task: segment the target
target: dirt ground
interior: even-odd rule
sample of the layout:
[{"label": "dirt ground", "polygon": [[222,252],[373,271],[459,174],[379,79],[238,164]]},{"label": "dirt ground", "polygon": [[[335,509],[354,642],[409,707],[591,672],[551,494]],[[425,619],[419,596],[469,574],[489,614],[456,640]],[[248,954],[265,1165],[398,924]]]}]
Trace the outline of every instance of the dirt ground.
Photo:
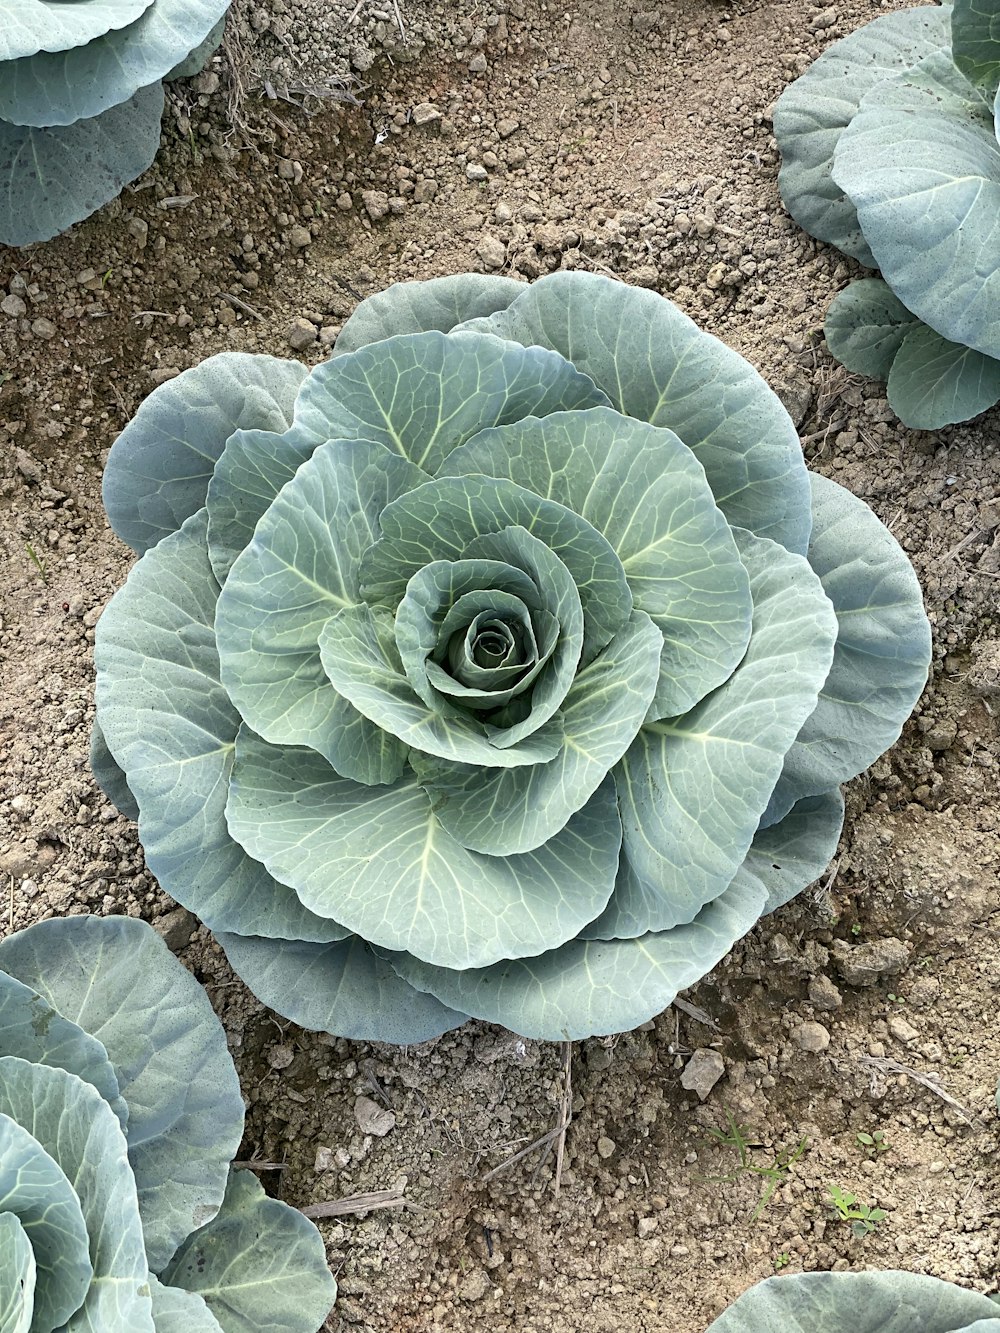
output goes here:
[{"label": "dirt ground", "polygon": [[[1000,890],[1000,413],[935,434],[904,431],[879,390],[836,367],[821,341],[823,310],[853,266],[800,233],[780,206],[768,106],[826,45],[879,12],[856,0],[827,7],[804,0],[580,0],[571,6],[532,0],[263,0],[238,6],[225,53],[199,79],[171,91],[158,163],[118,201],[56,242],[0,256],[0,922],[10,929],[62,912],[123,912],[151,919],[208,988],[228,1030],[250,1106],[243,1158],[283,1165],[261,1172],[266,1186],[299,1207],[383,1189],[406,1201],[320,1221],[341,1292],[329,1329],[379,1333],[572,1333],[698,1333],[749,1284],[778,1270],[902,1267],[995,1291],[1000,1237],[1000,1124],[993,1099],[999,1070]],[[936,633],[933,678],[898,747],[849,789],[846,835],[828,878],[753,932],[699,987],[642,1031],[573,1048],[573,1112],[560,1197],[553,1197],[554,1155],[537,1151],[485,1178],[555,1123],[564,1090],[560,1050],[475,1023],[426,1046],[396,1051],[303,1032],[271,1015],[234,979],[213,940],[146,875],[134,829],[103,800],[87,769],[94,621],[130,563],[102,516],[99,475],[110,442],[154,384],[224,348],[323,358],[357,299],[391,281],[482,268],[533,277],[560,267],[606,271],[668,295],[762,370],[795,416],[809,463],[868,500],[912,556]],[[725,1072],[703,1103],[681,1080],[692,1051],[719,1052]],[[886,1213],[863,1238],[829,1208],[831,1185]]]}]

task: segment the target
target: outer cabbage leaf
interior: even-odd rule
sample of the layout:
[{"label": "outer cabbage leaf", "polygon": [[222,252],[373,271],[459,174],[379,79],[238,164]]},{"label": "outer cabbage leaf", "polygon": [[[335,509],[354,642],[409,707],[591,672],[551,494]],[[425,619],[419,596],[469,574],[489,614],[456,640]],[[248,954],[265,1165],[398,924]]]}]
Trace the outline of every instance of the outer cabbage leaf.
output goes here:
[{"label": "outer cabbage leaf", "polygon": [[95,718],[91,731],[89,758],[91,769],[103,793],[126,818],[136,822],[139,817],[139,809],[129,788],[123,771],[111,755],[99,723]]},{"label": "outer cabbage leaf", "polygon": [[837,615],[838,631],[832,665],[821,690],[815,711],[809,716],[785,758],[784,766],[763,818],[765,825],[783,817],[797,800],[829,790],[861,773],[894,743],[926,683],[931,657],[931,636],[916,575],[905,554],[871,509],[842,486],[812,473],[813,530],[808,559]]},{"label": "outer cabbage leaf", "polygon": [[308,1030],[337,1033],[349,1039],[411,1045],[430,1040],[465,1023],[468,1016],[445,1007],[432,995],[413,989],[365,941],[354,935],[339,943],[327,944],[281,941],[220,933],[217,938],[234,970],[264,1003]]},{"label": "outer cabbage leaf", "polygon": [[379,516],[386,505],[428,478],[420,469],[378,443],[356,440],[324,444],[300,468],[260,520],[254,540],[233,564],[220,597],[215,621],[222,683],[244,720],[269,742],[315,748],[343,777],[367,784],[390,783],[402,776],[407,747],[359,713],[331,684],[320,662],[319,633],[332,614],[360,603],[359,570],[362,553],[379,535]]},{"label": "outer cabbage leaf", "polygon": [[122,918],[73,917],[39,923],[0,942],[0,968],[36,990],[54,1008],[106,1049],[128,1110],[127,1139],[150,1268],[158,1272],[186,1235],[215,1213],[222,1201],[229,1167],[242,1137],[244,1110],[238,1080],[222,1029],[200,984],[179,964],[157,934],[141,921]]},{"label": "outer cabbage leaf", "polygon": [[69,1319],[60,1333],[154,1333],[139,1212],[125,1138],[112,1110],[91,1085],[64,1070],[30,1064],[13,1056],[0,1058],[0,1114],[30,1128],[34,1137],[62,1169],[79,1200],[90,1238],[90,1259],[95,1273],[82,1306]]},{"label": "outer cabbage leaf", "polygon": [[665,930],[693,920],[706,903],[726,890],[747,854],[791,743],[814,708],[832,661],[838,622],[818,578],[805,560],[766,540],[738,531],[737,541],[749,574],[754,606],[753,629],[747,654],[729,681],[681,718],[646,724],[614,773],[623,825],[623,861],[630,865],[633,879],[618,888],[613,909],[637,916],[640,907],[630,901],[635,879],[646,886],[643,905],[651,914],[633,933]]},{"label": "outer cabbage leaf", "polygon": [[[685,926],[635,939],[595,940],[582,937],[537,958],[518,959],[464,972],[449,971],[401,954],[389,955],[393,968],[412,985],[432,993],[446,1004],[462,1005],[467,1013],[541,1041],[566,1041],[630,1030],[665,1010],[682,990],[703,979],[769,908],[767,887],[758,877],[762,856],[782,861],[779,896],[786,902],[824,871],[836,849],[844,810],[835,792],[825,799],[806,801],[780,824],[760,835],[728,888]],[[768,869],[768,882],[774,882],[774,871]]]},{"label": "outer cabbage leaf", "polygon": [[793,218],[811,235],[830,243],[869,267],[876,264],[860,228],[854,205],[830,173],[841,134],[851,122],[865,93],[932,53],[948,50],[950,7],[922,6],[879,17],[832,45],[779,98],[774,111],[774,128],[783,160],[778,179],[782,198]]},{"label": "outer cabbage leaf", "polygon": [[611,409],[597,408],[584,412],[558,413],[483,432],[450,454],[441,472],[450,475],[480,474],[509,480],[578,514],[606,538],[621,561],[636,607],[648,614],[663,634],[661,676],[651,711],[651,717],[679,716],[730,676],[749,642],[752,606],[747,578],[728,523],[716,505],[700,463],[671,431],[625,417]]},{"label": "outer cabbage leaf", "polygon": [[268,1197],[250,1171],[233,1171],[230,1176],[223,1205],[216,1217],[184,1242],[162,1275],[165,1283],[201,1295],[225,1333],[316,1333],[335,1302],[337,1287],[326,1263],[324,1247],[317,1228],[295,1209]]},{"label": "outer cabbage leaf", "polygon": [[88,43],[104,34],[131,24],[149,7],[153,0],[75,0],[71,3],[53,5],[45,0],[0,0],[0,62],[12,61],[39,51],[59,51]]},{"label": "outer cabbage leaf", "polygon": [[612,783],[608,780],[554,838],[535,851],[507,859],[483,856],[465,849],[440,826],[428,796],[411,774],[390,787],[372,788],[340,779],[315,752],[268,745],[245,730],[240,735],[227,816],[232,834],[317,912],[326,913],[377,946],[410,951],[444,966],[480,966],[508,956],[535,954],[570,939],[603,909],[613,887],[620,843],[620,826]]},{"label": "outer cabbage leaf", "polygon": [[195,76],[204,69],[210,57],[220,46],[223,40],[226,24],[225,12],[200,43],[194,48],[163,77],[167,82]]},{"label": "outer cabbage leaf", "polygon": [[[130,98],[92,118],[50,128],[16,126],[0,118],[0,245],[19,246],[49,239],[89,215],[115,197],[150,166],[158,149],[163,101],[163,86],[157,82],[136,91]],[[52,12],[76,12],[89,8],[88,0],[57,4],[30,3],[27,7]],[[0,9],[0,30],[3,26],[3,13]]]},{"label": "outer cabbage leaf", "polygon": [[200,1295],[173,1287],[164,1285],[151,1275],[149,1281],[152,1303],[152,1311],[156,1333],[223,1333],[222,1327]]},{"label": "outer cabbage leaf", "polygon": [[952,17],[951,31],[953,60],[958,68],[969,81],[983,87],[991,96],[995,94],[1000,80],[1000,16],[995,5],[985,0],[955,0]]},{"label": "outer cabbage leaf", "polygon": [[100,619],[96,636],[98,718],[111,753],[123,771],[140,809],[140,835],[149,867],[165,890],[214,929],[322,941],[343,938],[344,932],[307,912],[292,892],[276,882],[229,837],[223,817],[240,717],[220,684],[214,625],[218,588],[208,563],[206,511],[202,510],[138,561]]},{"label": "outer cabbage leaf", "polygon": [[490,331],[528,346],[550,347],[569,359],[607,394],[614,408],[628,416],[670,429],[694,452],[729,523],[777,541],[791,551],[803,554],[808,542],[808,482],[797,434],[781,402],[745,359],[706,333],[676,307],[653,292],[629,287],[600,275],[559,272],[532,283],[507,309],[485,320],[470,321],[468,327]]},{"label": "outer cabbage leaf", "polygon": [[713,1322],[707,1333],[768,1333],[779,1329],[784,1333],[827,1333],[834,1328],[850,1328],[853,1333],[1000,1333],[1000,1320],[995,1303],[987,1297],[933,1277],[889,1270],[881,1272],[796,1274],[769,1278],[750,1289]]},{"label": "outer cabbage leaf", "polygon": [[904,306],[946,339],[1000,358],[1000,326],[995,316],[1000,293],[1000,151],[996,136],[992,104],[959,74],[946,52],[928,56],[902,77],[882,83],[866,95],[856,116],[837,142],[833,179],[853,200],[865,236],[885,280]]},{"label": "outer cabbage leaf", "polygon": [[1000,398],[1000,361],[961,344],[948,341],[926,325],[918,323],[907,335],[895,359],[887,380],[887,397],[890,405],[904,423],[912,428],[929,430],[971,419],[994,405]]},{"label": "outer cabbage leaf", "polygon": [[0,971],[0,1056],[15,1056],[31,1062],[61,1068],[76,1075],[96,1088],[112,1108],[124,1129],[128,1116],[127,1106],[120,1095],[118,1080],[105,1048],[99,1040],[66,1018],[34,989],[15,977]]},{"label": "outer cabbage leaf", "polygon": [[908,333],[920,325],[920,321],[904,306],[881,278],[855,280],[836,296],[827,311],[824,333],[830,351],[848,370],[884,381],[888,379],[895,358]]},{"label": "outer cabbage leaf", "polygon": [[115,533],[140,554],[177,529],[205,504],[209,480],[230,435],[239,428],[285,431],[290,423],[295,396],[307,369],[298,361],[237,353],[220,353],[153,390],[112,446],[104,474],[103,501]]},{"label": "outer cabbage leaf", "polygon": [[882,279],[864,279],[852,283],[834,299],[828,311],[824,331],[831,353],[850,370],[887,381],[887,397],[894,411],[906,425],[916,429],[932,429],[974,417],[1000,400],[1000,362],[962,345],[947,341],[908,311]]},{"label": "outer cabbage leaf", "polygon": [[[131,97],[136,91],[164,78],[181,59],[201,43],[228,7],[229,0],[156,0],[134,21],[85,44],[54,52],[50,48],[4,64],[0,92],[0,118],[21,125],[46,126],[65,125],[96,116]],[[93,8],[92,0],[74,0],[54,7],[46,4],[48,12]],[[30,2],[21,9],[43,8]]]},{"label": "outer cabbage leaf", "polygon": [[[19,1220],[33,1252],[38,1281],[34,1294],[34,1320],[37,1328],[58,1329],[82,1306],[95,1273],[88,1255],[88,1231],[79,1199],[60,1165],[25,1126],[0,1113],[0,1217],[13,1216]],[[0,1253],[0,1274],[6,1266],[7,1256]],[[0,1279],[0,1293],[7,1287],[7,1281]]]},{"label": "outer cabbage leaf", "polygon": [[445,333],[464,321],[489,315],[508,306],[513,299],[525,290],[525,284],[508,278],[470,273],[416,282],[396,283],[361,302],[344,325],[335,345],[334,356],[339,356],[395,335],[435,330]]},{"label": "outer cabbage leaf", "polygon": [[19,1219],[11,1212],[0,1212],[0,1333],[29,1333],[33,1316],[37,1274],[37,1268],[29,1239]]}]

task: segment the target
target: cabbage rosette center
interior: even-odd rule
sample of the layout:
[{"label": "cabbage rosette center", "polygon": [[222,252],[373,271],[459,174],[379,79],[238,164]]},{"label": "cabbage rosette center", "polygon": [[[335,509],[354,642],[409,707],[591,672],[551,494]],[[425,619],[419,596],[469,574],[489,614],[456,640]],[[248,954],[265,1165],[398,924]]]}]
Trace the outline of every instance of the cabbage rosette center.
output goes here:
[{"label": "cabbage rosette center", "polygon": [[111,451],[104,497],[114,527],[143,555],[98,625],[95,769],[108,795],[137,818],[149,866],[165,887],[216,931],[233,965],[261,998],[304,1025],[377,1040],[420,1041],[477,1014],[538,1037],[579,1036],[634,1027],[706,972],[759,917],[816,878],[834,852],[843,813],[838,787],[892,743],[926,676],[928,637],[915,579],[898,546],[865,506],[832,483],[808,478],[788,415],[752,369],[660,297],[587,275],[559,274],[530,286],[472,275],[392,288],[358,307],[330,360],[312,370],[268,358],[214,357],[152,393]]}]

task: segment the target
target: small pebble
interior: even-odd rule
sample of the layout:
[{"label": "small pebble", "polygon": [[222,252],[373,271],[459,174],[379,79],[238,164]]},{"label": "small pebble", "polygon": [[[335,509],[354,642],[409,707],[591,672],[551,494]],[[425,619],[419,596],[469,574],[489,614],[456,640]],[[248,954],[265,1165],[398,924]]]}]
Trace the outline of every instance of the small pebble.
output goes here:
[{"label": "small pebble", "polygon": [[598,1138],[596,1146],[598,1154],[602,1159],[607,1160],[615,1153],[617,1145],[615,1141],[606,1136],[602,1136]]},{"label": "small pebble", "polygon": [[302,317],[297,317],[292,322],[290,326],[287,340],[290,347],[297,351],[304,350],[315,342],[318,336],[318,330],[310,321]]},{"label": "small pebble", "polygon": [[701,1102],[706,1099],[725,1071],[724,1061],[720,1053],[712,1048],[699,1048],[694,1051],[680,1077],[681,1086],[687,1090],[696,1092]]},{"label": "small pebble", "polygon": [[818,1053],[826,1050],[830,1044],[830,1035],[827,1029],[820,1023],[813,1021],[805,1021],[791,1032],[791,1038],[800,1049],[807,1052]]},{"label": "small pebble", "polygon": [[466,173],[467,179],[471,182],[485,182],[488,178],[488,173],[483,165],[470,163],[466,169]]},{"label": "small pebble", "polygon": [[289,1067],[294,1059],[294,1049],[286,1044],[276,1044],[267,1051],[267,1061],[270,1067],[275,1070],[283,1070]]},{"label": "small pebble", "polygon": [[460,1299],[471,1302],[477,1301],[485,1297],[492,1287],[488,1274],[482,1269],[475,1269],[466,1275],[458,1285],[457,1292]]},{"label": "small pebble", "polygon": [[368,1097],[362,1095],[357,1097],[354,1109],[355,1119],[362,1133],[376,1137],[384,1137],[396,1126],[396,1117],[393,1112],[381,1106]]}]

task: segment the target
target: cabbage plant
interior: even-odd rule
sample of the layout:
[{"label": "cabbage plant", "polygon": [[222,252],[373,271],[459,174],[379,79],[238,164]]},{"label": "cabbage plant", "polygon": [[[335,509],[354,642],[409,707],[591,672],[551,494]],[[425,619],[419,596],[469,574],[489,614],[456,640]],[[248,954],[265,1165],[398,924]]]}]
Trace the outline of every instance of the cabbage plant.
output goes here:
[{"label": "cabbage plant", "polygon": [[103,206],[151,165],[159,145],[164,79],[196,73],[220,41],[229,0],[0,0],[0,244],[19,246],[48,239]]},{"label": "cabbage plant", "polygon": [[816,1272],[768,1278],[749,1290],[711,1324],[708,1333],[820,1333],[961,1333],[1000,1333],[1000,1308],[993,1299],[937,1278],[890,1270],[881,1272],[841,1273]]},{"label": "cabbage plant", "polygon": [[834,853],[844,813],[839,787],[893,743],[926,678],[930,635],[911,565],[863,501],[806,470],[791,419],[752,368],[658,295],[594,275],[561,272],[530,285],[476,274],[396,286],[362,303],[344,327],[334,357],[309,372],[299,363],[223,352],[153,391],[114,445],[104,477],[104,500],[114,530],[142,556],[98,622],[96,772],[111,797],[137,817],[148,865],[164,887],[215,931],[234,968],[260,998],[304,1027],[400,1043],[425,1039],[476,1015],[530,1036],[558,1039],[627,1030],[656,1014],[709,970],[754,923],[818,877]]},{"label": "cabbage plant", "polygon": [[783,160],[779,181],[785,204],[800,226],[882,275],[854,282],[832,302],[824,329],[830,350],[849,369],[887,381],[888,402],[907,426],[929,429],[973,417],[1000,400],[1000,327],[995,314],[1000,293],[1000,163],[996,111],[1000,64],[1000,10],[982,0],[957,0],[953,7],[918,7],[881,17],[830,47],[778,100],[773,123]]},{"label": "cabbage plant", "polygon": [[78,917],[43,922],[0,942],[0,1328],[6,1333],[270,1333],[317,1333],[336,1295],[319,1232],[302,1214],[265,1194],[253,1175],[229,1167],[243,1133],[244,1107],[224,1032],[203,991],[150,927],[137,919]]}]

